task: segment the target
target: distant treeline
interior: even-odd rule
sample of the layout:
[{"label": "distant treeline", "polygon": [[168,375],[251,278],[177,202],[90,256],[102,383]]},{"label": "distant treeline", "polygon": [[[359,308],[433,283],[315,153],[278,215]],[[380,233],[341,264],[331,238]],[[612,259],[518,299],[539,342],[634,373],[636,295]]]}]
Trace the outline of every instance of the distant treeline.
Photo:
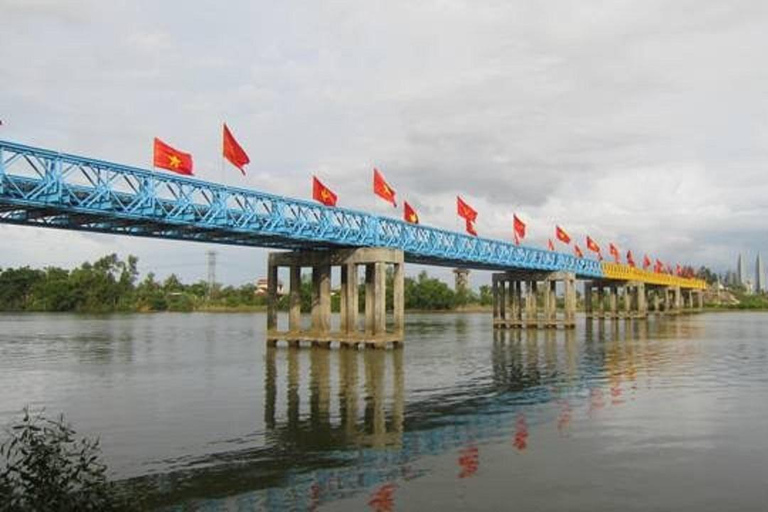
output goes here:
[{"label": "distant treeline", "polygon": [[[95,313],[146,311],[245,310],[259,309],[266,305],[266,297],[258,294],[255,283],[247,283],[240,286],[215,286],[212,291],[204,280],[184,285],[174,273],[160,283],[152,272],[139,281],[138,258],[130,256],[124,261],[112,253],[92,263],[87,262],[72,270],[53,267],[34,269],[27,267],[1,269],[0,274],[0,311],[76,312]],[[405,278],[405,308],[410,309],[433,310],[447,310],[471,304],[491,305],[491,291],[489,286],[481,286],[479,295],[471,291],[457,293],[445,283],[422,272],[416,279]],[[302,309],[309,312],[311,305],[311,285],[308,276],[304,276],[302,284]],[[338,311],[339,296],[333,295],[332,307]],[[287,297],[281,297],[279,308],[287,309]],[[364,308],[364,292],[360,286],[360,307]],[[387,302],[391,308],[391,281],[387,287],[389,296]],[[387,275],[390,282],[393,276]]]}]

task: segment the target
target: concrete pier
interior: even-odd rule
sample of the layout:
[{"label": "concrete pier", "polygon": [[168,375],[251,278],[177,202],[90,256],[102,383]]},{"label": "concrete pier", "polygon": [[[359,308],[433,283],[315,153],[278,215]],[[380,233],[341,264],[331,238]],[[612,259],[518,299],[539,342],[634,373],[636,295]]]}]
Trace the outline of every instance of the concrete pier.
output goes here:
[{"label": "concrete pier", "polygon": [[[268,346],[275,346],[279,340],[287,341],[290,346],[298,346],[303,342],[327,348],[336,343],[340,346],[383,348],[389,346],[400,347],[403,341],[404,329],[404,263],[402,251],[383,248],[360,248],[316,251],[273,252],[268,255],[267,340]],[[290,272],[288,330],[281,330],[278,325],[277,305],[279,298],[276,293],[279,267],[288,267]],[[301,319],[301,268],[311,268],[312,273],[311,304],[311,324],[309,329],[303,329]],[[333,268],[340,268],[340,305],[338,330],[332,330],[331,291],[331,276]],[[359,324],[358,276],[359,266],[364,268],[365,309],[362,330]],[[387,322],[387,271],[389,266],[392,272],[393,312],[391,326]]]},{"label": "concrete pier", "polygon": [[[564,328],[574,328],[576,303],[575,286],[575,274],[562,272],[505,272],[492,274],[493,303],[493,324],[495,328],[527,328],[531,329]],[[558,298],[557,283],[561,283],[562,293]]]},{"label": "concrete pier", "polygon": [[585,315],[588,320],[595,318],[599,319],[646,318],[648,313],[647,306],[645,284],[641,282],[635,281],[592,280],[584,282],[584,303]]}]

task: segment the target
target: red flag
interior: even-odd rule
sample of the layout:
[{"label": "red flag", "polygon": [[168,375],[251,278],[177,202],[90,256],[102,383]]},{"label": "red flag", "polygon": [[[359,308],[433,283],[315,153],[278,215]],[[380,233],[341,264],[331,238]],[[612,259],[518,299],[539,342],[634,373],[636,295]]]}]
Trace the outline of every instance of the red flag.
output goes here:
[{"label": "red flag", "polygon": [[660,260],[656,259],[656,264],[655,262],[654,270],[656,273],[660,273],[663,272],[664,268],[664,264]]},{"label": "red flag", "polygon": [[610,254],[614,257],[616,263],[619,263],[620,258],[620,254],[618,249],[613,243],[609,243],[609,250]]},{"label": "red flag", "polygon": [[626,257],[628,265],[634,268],[635,266],[635,262],[632,255],[631,250],[628,250]]},{"label": "red flag", "polygon": [[318,201],[323,204],[327,206],[335,206],[337,201],[337,197],[335,193],[334,193],[324,185],[315,177],[313,175],[313,199]]},{"label": "red flag", "polygon": [[526,224],[518,218],[515,213],[513,216],[513,226],[515,235],[517,239],[521,239],[525,238],[526,234]]},{"label": "red flag", "polygon": [[556,226],[555,234],[557,239],[566,244],[569,244],[571,240],[570,236],[560,227]]},{"label": "red flag", "polygon": [[591,251],[599,254],[600,252],[600,248],[598,244],[589,236],[587,236],[586,239],[586,247]]},{"label": "red flag", "polygon": [[407,201],[404,201],[404,220],[409,223],[415,224],[419,224],[419,218],[416,212]]},{"label": "red flag", "polygon": [[466,219],[466,232],[473,236],[477,236],[477,233],[474,227],[473,221]]},{"label": "red flag", "polygon": [[651,259],[649,258],[647,254],[645,256],[644,254],[643,265],[643,269],[647,269],[652,263]]},{"label": "red flag", "polygon": [[676,275],[678,276],[682,276],[682,270],[680,265],[678,264],[676,264]]},{"label": "red flag", "polygon": [[457,212],[459,216],[471,222],[475,222],[478,214],[475,210],[471,207],[459,196],[457,196]]},{"label": "red flag", "polygon": [[193,162],[191,154],[180,151],[166,144],[158,138],[154,138],[154,166],[172,171],[184,175],[193,175]]},{"label": "red flag", "polygon": [[374,193],[390,203],[395,207],[397,207],[395,196],[395,192],[387,183],[383,176],[377,168],[373,168],[373,189]]},{"label": "red flag", "polygon": [[577,244],[574,244],[574,252],[577,257],[582,258],[583,258],[583,253]]},{"label": "red flag", "polygon": [[245,172],[243,166],[250,163],[250,159],[243,149],[235,139],[225,122],[223,128],[223,156],[233,165],[240,170],[244,176]]},{"label": "red flag", "polygon": [[548,239],[548,249],[551,251],[555,251],[555,249],[553,241],[550,239]]}]

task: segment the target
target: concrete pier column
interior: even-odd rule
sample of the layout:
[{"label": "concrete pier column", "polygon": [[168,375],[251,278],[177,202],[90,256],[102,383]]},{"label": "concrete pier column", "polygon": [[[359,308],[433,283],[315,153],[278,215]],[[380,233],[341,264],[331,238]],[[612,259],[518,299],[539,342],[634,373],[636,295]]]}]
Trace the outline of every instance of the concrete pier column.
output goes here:
[{"label": "concrete pier column", "polygon": [[618,317],[618,303],[617,288],[614,284],[609,287],[609,305],[610,317],[614,319]]},{"label": "concrete pier column", "polygon": [[624,314],[625,318],[629,318],[632,316],[633,304],[633,297],[635,288],[627,284],[628,285],[622,286],[623,290],[624,310]]},{"label": "concrete pier column", "polygon": [[492,275],[492,298],[493,318],[493,322],[495,326],[500,318],[499,293],[499,284],[497,275]]},{"label": "concrete pier column", "polygon": [[313,271],[312,276],[313,280],[312,287],[312,326],[314,331],[321,335],[327,334],[330,330],[331,302],[330,294],[331,290],[330,274],[331,272],[330,265],[319,265],[313,267]]},{"label": "concrete pier column", "polygon": [[601,319],[605,317],[605,306],[604,289],[602,284],[597,284],[597,294],[598,308],[597,316]]},{"label": "concrete pier column", "polygon": [[348,334],[354,334],[357,330],[358,308],[359,308],[357,282],[357,265],[348,263],[341,266],[340,315],[341,332]]},{"label": "concrete pier column", "polygon": [[661,312],[661,299],[660,294],[662,293],[663,289],[659,288],[656,288],[653,292],[653,306],[654,312],[658,314],[659,313]]},{"label": "concrete pier column", "polygon": [[556,327],[557,313],[557,308],[556,281],[553,280],[548,282],[545,292],[548,296],[548,305],[549,309],[547,317],[547,321],[550,327]]},{"label": "concrete pier column", "polygon": [[374,310],[375,314],[375,334],[381,334],[386,333],[386,268],[384,262],[375,262],[375,279],[374,296],[375,306]]},{"label": "concrete pier column", "polygon": [[366,335],[373,335],[375,331],[375,271],[376,271],[374,263],[365,264],[365,317],[364,322]]},{"label": "concrete pier column", "polygon": [[[402,251],[386,248],[365,248],[356,249],[315,250],[270,253],[268,261],[268,305],[276,304],[277,267],[290,267],[290,298],[289,331],[281,332],[276,330],[276,306],[268,307],[268,344],[273,345],[280,339],[298,345],[302,340],[327,347],[334,343],[344,346],[358,347],[361,343],[373,347],[400,346],[403,340],[404,322],[404,256]],[[312,268],[312,321],[310,330],[303,330],[301,324],[301,267]],[[331,273],[333,267],[339,267],[341,276],[339,327],[337,332],[332,332],[331,289]],[[358,266],[365,266],[365,333],[358,332]],[[387,333],[386,311],[387,303],[387,279],[386,266],[391,264],[394,268],[392,290],[395,329]]]},{"label": "concrete pier column", "polygon": [[593,316],[593,285],[591,281],[584,281],[584,302],[585,314],[588,319],[591,319]]},{"label": "concrete pier column", "polygon": [[647,305],[645,288],[645,284],[641,282],[636,283],[636,296],[637,312],[639,316],[643,318],[647,317]]},{"label": "concrete pier column", "polygon": [[699,310],[703,310],[704,306],[704,293],[702,290],[698,290],[697,293],[697,306]]},{"label": "concrete pier column", "polygon": [[289,331],[294,332],[299,332],[301,329],[301,267],[297,265],[290,266],[290,281],[289,285],[290,289],[289,294]]},{"label": "concrete pier column", "polygon": [[499,312],[499,319],[503,322],[505,322],[507,318],[507,299],[506,280],[503,276],[498,281]]},{"label": "concrete pier column", "polygon": [[510,298],[511,306],[510,304],[511,321],[513,326],[516,326],[518,324],[520,317],[520,304],[519,281],[515,280],[511,280],[509,284],[509,290]]},{"label": "concrete pier column", "polygon": [[278,270],[279,268],[272,257],[268,259],[267,294],[267,332],[277,330],[277,308]]},{"label": "concrete pier column", "polygon": [[394,327],[395,333],[403,336],[405,324],[404,299],[404,278],[405,274],[404,269],[404,263],[394,263],[393,290],[393,305]]},{"label": "concrete pier column", "polygon": [[537,300],[537,281],[528,281],[527,286],[526,309],[526,324],[532,327],[536,327],[538,323]]},{"label": "concrete pier column", "polygon": [[569,274],[564,281],[564,301],[565,313],[564,317],[565,327],[568,328],[575,327],[576,299],[575,274]]}]

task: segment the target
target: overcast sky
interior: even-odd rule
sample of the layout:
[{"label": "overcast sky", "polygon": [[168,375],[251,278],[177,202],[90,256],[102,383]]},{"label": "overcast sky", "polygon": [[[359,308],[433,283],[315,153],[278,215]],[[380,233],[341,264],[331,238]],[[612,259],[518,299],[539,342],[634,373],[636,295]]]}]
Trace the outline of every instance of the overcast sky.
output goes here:
[{"label": "overcast sky", "polygon": [[[481,236],[510,239],[513,211],[529,223],[529,244],[543,247],[558,222],[582,244],[585,235],[675,263],[707,264],[721,270],[733,267],[740,250],[751,264],[758,249],[768,254],[766,239],[768,136],[768,1],[398,1],[256,2],[252,1],[0,0],[0,138],[145,167],[150,163],[153,136],[194,154],[197,177],[302,198],[310,197],[310,176],[314,172],[339,194],[339,205],[395,216],[399,213],[371,194],[371,166],[378,165],[401,197],[416,206],[423,223],[456,230],[455,197],[458,192],[480,212],[477,228]],[[207,245],[128,238],[0,225],[0,265],[69,266],[112,252],[139,255],[142,271],[175,272],[187,280],[204,278]],[[218,248],[220,280],[233,283],[263,275],[266,255],[261,249]],[[252,159],[247,177],[220,163],[221,123],[225,119]]]}]

